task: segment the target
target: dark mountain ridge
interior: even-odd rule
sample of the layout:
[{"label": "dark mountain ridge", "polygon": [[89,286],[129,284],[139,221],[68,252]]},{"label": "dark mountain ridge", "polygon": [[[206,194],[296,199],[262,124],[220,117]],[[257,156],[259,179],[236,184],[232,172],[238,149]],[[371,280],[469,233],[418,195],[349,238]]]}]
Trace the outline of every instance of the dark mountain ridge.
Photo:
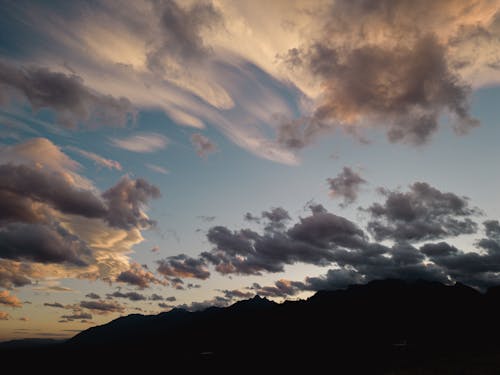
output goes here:
[{"label": "dark mountain ridge", "polygon": [[[105,325],[93,327],[78,334],[64,344],[47,349],[47,357],[64,353],[65,358],[84,356],[105,361],[111,358],[126,358],[129,365],[133,363],[150,364],[149,359],[160,358],[171,366],[191,367],[198,366],[208,369],[239,367],[257,370],[264,362],[269,370],[274,367],[294,369],[297,365],[334,369],[339,373],[414,373],[409,371],[432,368],[438,368],[437,373],[494,373],[500,366],[500,288],[493,288],[484,294],[462,284],[447,286],[436,282],[385,280],[350,287],[344,290],[318,292],[307,300],[279,304],[257,296],[252,299],[238,302],[226,308],[211,308],[197,312],[176,309],[153,316],[135,314],[119,318]],[[472,372],[462,372],[468,365]]]}]

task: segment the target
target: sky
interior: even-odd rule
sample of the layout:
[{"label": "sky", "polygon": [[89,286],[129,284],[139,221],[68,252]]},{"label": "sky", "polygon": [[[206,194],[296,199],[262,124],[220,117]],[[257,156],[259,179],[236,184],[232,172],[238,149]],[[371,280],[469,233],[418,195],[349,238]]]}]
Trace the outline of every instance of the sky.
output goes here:
[{"label": "sky", "polygon": [[500,283],[500,125],[500,1],[451,0],[214,1],[46,1],[0,0],[0,311],[0,340],[38,337],[65,338],[91,327],[130,313],[154,314],[177,307],[198,310],[211,305],[224,306],[257,294],[276,300],[307,298],[316,291],[387,278],[434,280],[448,284],[461,282],[481,290]]}]

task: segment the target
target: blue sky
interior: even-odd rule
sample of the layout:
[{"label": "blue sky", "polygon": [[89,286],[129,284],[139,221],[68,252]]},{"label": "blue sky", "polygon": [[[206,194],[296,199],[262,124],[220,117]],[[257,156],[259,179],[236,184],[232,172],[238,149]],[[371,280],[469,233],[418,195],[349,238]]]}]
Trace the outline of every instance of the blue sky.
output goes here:
[{"label": "blue sky", "polygon": [[[0,339],[27,337],[67,337],[83,329],[131,312],[152,314],[177,306],[194,309],[213,304],[224,305],[258,293],[274,299],[304,298],[322,288],[337,288],[382,277],[427,278],[449,283],[460,281],[481,289],[500,282],[495,257],[500,244],[499,106],[500,16],[498,3],[435,1],[412,7],[405,1],[384,2],[372,9],[346,1],[274,3],[210,1],[75,2],[60,4],[2,1],[0,56],[0,208]],[[399,16],[388,20],[387,9]]]}]

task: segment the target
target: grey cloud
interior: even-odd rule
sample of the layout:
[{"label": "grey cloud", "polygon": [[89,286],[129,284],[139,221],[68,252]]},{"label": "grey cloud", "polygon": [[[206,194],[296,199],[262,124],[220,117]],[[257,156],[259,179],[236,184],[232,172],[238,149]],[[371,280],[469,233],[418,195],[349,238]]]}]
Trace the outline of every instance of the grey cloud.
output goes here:
[{"label": "grey cloud", "polygon": [[216,152],[218,149],[216,144],[212,142],[209,138],[199,133],[196,133],[191,136],[190,140],[196,151],[199,156],[205,158],[210,154]]},{"label": "grey cloud", "polygon": [[100,300],[96,301],[80,301],[80,307],[88,309],[98,314],[105,314],[115,312],[124,312],[124,307],[118,303],[111,301],[107,301]]},{"label": "grey cloud", "polygon": [[224,297],[230,300],[239,299],[247,299],[253,297],[255,293],[251,292],[245,292],[240,290],[234,289],[236,290],[222,290],[221,292],[223,293]]},{"label": "grey cloud", "polygon": [[128,299],[132,301],[140,301],[147,300],[145,296],[139,293],[135,292],[130,292],[124,293],[117,291],[115,292],[107,295],[108,298],[124,298]]},{"label": "grey cloud", "polygon": [[285,223],[291,219],[288,212],[284,208],[280,207],[276,207],[268,211],[263,211],[261,216],[264,219],[268,220],[269,224],[266,227],[267,230],[281,230],[285,228]]},{"label": "grey cloud", "polygon": [[146,228],[153,226],[155,222],[147,218],[142,211],[142,207],[148,203],[150,199],[159,198],[161,195],[159,189],[145,180],[140,178],[133,180],[126,175],[114,186],[101,195],[106,202],[108,207],[108,213],[106,219],[112,226],[128,229],[135,227]]},{"label": "grey cloud", "polygon": [[57,308],[61,308],[63,309],[66,307],[60,303],[56,302],[52,303],[44,303],[44,306]]},{"label": "grey cloud", "polygon": [[142,213],[142,208],[152,199],[160,197],[160,190],[143,179],[133,180],[126,176],[99,197],[93,191],[80,189],[70,183],[63,175],[22,165],[2,164],[0,168],[0,198],[5,198],[0,205],[3,209],[0,214],[0,222],[10,222],[14,221],[33,222],[43,221],[44,217],[42,213],[34,210],[32,202],[41,202],[47,204],[64,213],[78,215],[91,218],[101,218],[107,221],[112,226],[128,229],[135,227],[145,228],[155,224]]},{"label": "grey cloud", "polygon": [[318,277],[307,277],[305,281],[306,289],[315,291],[324,290],[328,290],[341,289],[345,288],[350,285],[359,284],[364,282],[365,280],[364,276],[353,270],[345,269],[331,269],[327,271],[326,275]]},{"label": "grey cloud", "polygon": [[171,296],[164,299],[167,301],[172,302],[176,301],[176,297],[175,296]]},{"label": "grey cloud", "polygon": [[[9,194],[15,197],[19,197],[19,201],[22,209],[26,208],[30,204],[25,200],[44,202],[65,213],[76,214],[87,217],[95,218],[104,216],[106,208],[102,200],[89,191],[78,189],[74,186],[63,176],[57,173],[52,173],[22,165],[5,164],[0,166],[0,192],[2,195]],[[31,215],[31,217],[24,217],[10,204],[10,208],[2,212],[1,216],[2,220],[11,220],[18,221],[24,219],[29,219],[26,221],[38,221],[36,219],[39,215],[32,213],[32,209],[26,210],[24,215]],[[1,203],[4,205],[9,203]]]},{"label": "grey cloud", "polygon": [[327,179],[328,184],[330,189],[330,194],[335,198],[339,198],[343,199],[343,203],[340,205],[344,207],[356,202],[357,198],[361,185],[368,183],[357,173],[348,167],[343,167],[343,169],[335,178],[331,178]]},{"label": "grey cloud", "polygon": [[410,190],[404,193],[396,191],[382,190],[383,195],[387,198],[383,204],[375,203],[365,210],[371,214],[371,220],[368,224],[368,228],[377,240],[392,239],[399,241],[414,241],[429,240],[458,235],[475,233],[478,225],[470,219],[480,212],[476,209],[470,207],[467,198],[458,196],[452,193],[444,193],[426,183],[416,182],[410,186]]},{"label": "grey cloud", "polygon": [[85,295],[85,297],[92,299],[99,299],[101,298],[100,295],[99,295],[95,293],[92,292]]},{"label": "grey cloud", "polygon": [[500,222],[497,220],[488,220],[483,222],[483,224],[485,228],[486,235],[491,238],[500,239]]},{"label": "grey cloud", "polygon": [[282,272],[285,264],[293,264],[299,262],[318,265],[327,265],[336,260],[336,252],[339,247],[357,248],[366,246],[366,240],[363,231],[353,223],[346,219],[327,212],[320,212],[305,218],[285,232],[267,229],[264,235],[247,229],[233,231],[221,226],[210,228],[206,238],[215,246],[210,252],[202,252],[201,256],[209,263],[213,264],[218,272],[224,274],[238,273],[243,274],[259,274],[263,272]]},{"label": "grey cloud", "polygon": [[88,246],[77,237],[73,235],[60,226],[55,224],[48,226],[37,224],[11,223],[0,228],[0,257],[15,260],[26,260],[44,263],[67,263],[79,266],[86,266],[91,258],[92,252]]},{"label": "grey cloud", "polygon": [[289,236],[293,239],[314,245],[323,248],[330,248],[333,246],[341,246],[349,248],[356,248],[364,246],[366,237],[362,229],[354,223],[347,219],[328,212],[317,212],[312,215],[305,218],[301,218],[299,223],[293,226],[288,232]]},{"label": "grey cloud", "polygon": [[163,282],[155,277],[153,273],[144,268],[140,265],[136,263],[132,263],[129,270],[124,271],[119,274],[116,281],[125,283],[136,286],[142,289],[147,288],[152,284],[164,284]]},{"label": "grey cloud", "polygon": [[51,71],[45,68],[30,66],[21,67],[13,65],[4,61],[0,61],[0,88],[2,92],[10,92],[20,95],[27,99],[34,109],[49,108],[56,111],[58,122],[67,127],[74,128],[81,124],[88,124],[92,126],[101,125],[123,126],[135,116],[135,112],[129,100],[123,97],[119,98],[100,94],[88,88],[80,77]]},{"label": "grey cloud", "polygon": [[203,259],[196,259],[183,254],[175,256],[169,257],[163,260],[157,261],[158,265],[157,271],[166,277],[179,278],[190,278],[207,279],[210,275],[205,262]]},{"label": "grey cloud", "polygon": [[[298,119],[284,119],[278,131],[277,138],[279,142],[291,148],[299,149],[309,144],[322,134],[341,127],[354,134],[358,134],[352,125],[363,123],[382,128],[391,142],[404,142],[418,145],[427,142],[439,127],[439,118],[442,113],[450,113],[453,118],[451,122],[456,132],[462,134],[479,124],[469,113],[468,98],[471,90],[454,68],[448,53],[448,41],[437,36],[435,26],[440,22],[450,22],[457,13],[458,3],[446,10],[445,2],[431,2],[425,1],[410,5],[405,1],[384,1],[374,4],[369,1],[334,1],[331,6],[331,12],[324,12],[322,31],[308,44],[291,49],[286,56],[282,56],[284,63],[292,70],[303,69],[318,81],[323,89],[318,105],[312,114]],[[437,9],[433,13],[428,9]]]},{"label": "grey cloud", "polygon": [[295,295],[301,291],[306,290],[307,287],[304,283],[296,281],[291,281],[282,279],[275,282],[274,286],[260,286],[259,284],[255,284],[251,287],[258,295],[266,297],[286,297]]},{"label": "grey cloud", "polygon": [[162,308],[169,309],[173,308],[175,306],[161,302],[157,304],[159,305],[158,306]]},{"label": "grey cloud", "polygon": [[190,311],[201,311],[206,309],[210,307],[224,307],[228,306],[231,302],[231,300],[227,298],[220,296],[213,297],[214,298],[200,302],[195,301],[189,304],[181,304],[176,307]]},{"label": "grey cloud", "polygon": [[156,301],[161,301],[165,299],[160,295],[153,293],[149,298],[149,300]]},{"label": "grey cloud", "polygon": [[61,319],[65,319],[66,321],[83,320],[88,320],[92,319],[92,315],[88,313],[78,312],[80,313],[69,314],[71,315],[65,315],[61,316]]},{"label": "grey cloud", "polygon": [[6,288],[10,289],[14,287],[20,287],[31,284],[31,280],[24,275],[20,273],[18,269],[13,269],[13,268],[9,261],[4,260],[0,259],[0,287]]},{"label": "grey cloud", "polygon": [[180,6],[174,1],[170,0],[154,0],[155,13],[159,15],[161,33],[160,37],[155,46],[148,54],[148,65],[153,70],[163,70],[165,66],[161,63],[166,57],[170,57],[182,62],[183,64],[197,62],[206,57],[210,50],[204,43],[201,34],[202,30],[215,28],[222,23],[222,15],[209,3],[197,2],[188,7]]}]

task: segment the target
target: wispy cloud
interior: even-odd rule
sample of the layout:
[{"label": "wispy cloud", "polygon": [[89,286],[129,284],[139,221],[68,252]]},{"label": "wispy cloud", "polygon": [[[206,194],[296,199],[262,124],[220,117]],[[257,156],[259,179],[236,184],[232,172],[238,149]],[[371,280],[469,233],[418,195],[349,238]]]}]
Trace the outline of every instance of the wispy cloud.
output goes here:
[{"label": "wispy cloud", "polygon": [[111,169],[122,170],[121,164],[117,161],[105,158],[99,155],[92,152],[86,151],[76,147],[72,146],[67,146],[66,149],[74,152],[92,161],[99,166],[104,167]]},{"label": "wispy cloud", "polygon": [[169,170],[163,167],[158,165],[148,163],[144,165],[149,169],[155,172],[162,174],[169,174]]},{"label": "wispy cloud", "polygon": [[127,138],[111,138],[110,140],[112,145],[119,148],[134,152],[142,153],[146,153],[153,152],[166,148],[169,142],[168,138],[158,133],[141,133],[143,134],[134,135]]}]

